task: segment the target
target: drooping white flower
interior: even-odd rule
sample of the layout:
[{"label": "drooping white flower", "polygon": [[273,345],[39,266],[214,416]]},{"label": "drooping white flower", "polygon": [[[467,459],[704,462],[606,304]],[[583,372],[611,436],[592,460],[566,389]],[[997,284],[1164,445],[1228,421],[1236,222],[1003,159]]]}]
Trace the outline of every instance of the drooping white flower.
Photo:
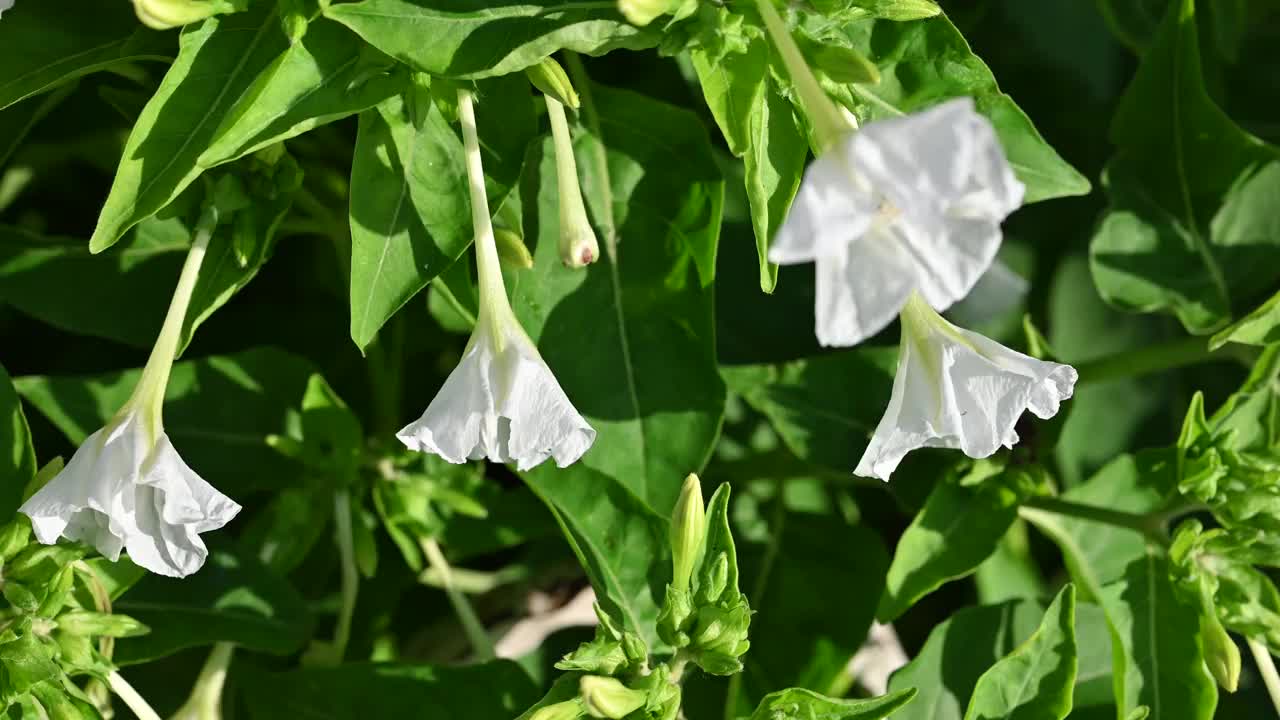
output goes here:
[{"label": "drooping white flower", "polygon": [[1067,365],[1039,360],[1009,349],[981,335],[954,326],[937,314],[919,294],[911,294],[901,314],[902,333],[899,358],[890,403],[854,473],[887,480],[907,452],[920,447],[955,448],[974,458],[988,457],[1002,446],[1011,448],[1019,439],[1014,426],[1025,410],[1044,420],[1057,414],[1061,401],[1071,398],[1077,377],[1076,370]]},{"label": "drooping white flower", "polygon": [[86,438],[65,468],[22,506],[21,511],[31,518],[34,534],[41,543],[52,544],[62,537],[87,543],[115,562],[124,548],[133,562],[157,574],[184,578],[201,568],[208,552],[198,533],[219,529],[237,514],[241,507],[208,484],[183,461],[163,431],[153,434],[143,410],[133,410]]},{"label": "drooping white flower", "polygon": [[155,573],[182,578],[199,570],[209,553],[198,534],[222,527],[239,512],[240,506],[207,483],[182,460],[164,431],[162,417],[164,395],[185,316],[217,216],[206,214],[199,226],[160,333],[131,398],[108,424],[89,436],[76,451],[68,465],[22,505],[19,511],[30,517],[36,538],[43,544],[54,544],[62,537],[91,544],[105,557],[115,562],[124,549],[133,562]]},{"label": "drooping white flower", "polygon": [[453,464],[483,458],[502,463],[515,462],[519,470],[527,470],[552,457],[561,468],[578,460],[592,445],[597,433],[577,412],[511,310],[502,279],[485,193],[471,94],[459,91],[459,114],[462,122],[470,190],[481,303],[476,325],[461,360],[421,417],[396,434],[411,449],[436,454]]},{"label": "drooping white flower", "polygon": [[975,111],[971,99],[960,97],[914,115],[871,123],[859,130],[847,133],[814,161],[807,171],[795,201],[769,251],[770,260],[784,264],[810,262],[816,263],[816,335],[823,346],[855,345],[885,327],[901,309],[912,291],[918,291],[934,309],[943,310],[966,295],[991,263],[1001,242],[1000,222],[1021,203],[1024,187],[1013,175],[990,122]]}]

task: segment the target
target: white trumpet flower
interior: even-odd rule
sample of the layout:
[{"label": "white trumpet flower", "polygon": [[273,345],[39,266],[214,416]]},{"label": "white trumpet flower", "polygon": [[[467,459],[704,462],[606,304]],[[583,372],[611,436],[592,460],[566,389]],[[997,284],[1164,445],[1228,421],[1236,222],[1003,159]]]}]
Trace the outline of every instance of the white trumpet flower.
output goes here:
[{"label": "white trumpet flower", "polygon": [[815,328],[820,344],[845,347],[861,342],[889,324],[915,290],[934,308],[942,311],[965,296],[992,263],[1001,241],[1000,222],[1021,203],[1024,188],[1010,169],[990,122],[974,110],[971,99],[959,98],[914,115],[872,123],[843,137],[810,165],[793,206],[771,245],[769,259],[782,264],[814,262],[816,266]]},{"label": "white trumpet flower", "polygon": [[162,404],[182,325],[212,229],[202,224],[185,263],[163,327],[131,398],[108,424],[91,435],[79,447],[66,467],[23,504],[19,511],[31,517],[34,534],[41,543],[54,544],[62,537],[91,544],[105,557],[116,562],[123,548],[134,563],[163,576],[184,577],[198,571],[208,554],[199,534],[222,527],[239,512],[240,506],[207,483],[182,460],[163,429]]},{"label": "white trumpet flower", "polygon": [[1052,418],[1059,410],[1061,401],[1071,398],[1078,372],[1068,365],[1038,360],[1005,347],[981,335],[954,326],[937,314],[919,294],[911,293],[901,314],[902,331],[899,358],[890,402],[854,474],[887,480],[905,455],[918,447],[958,448],[972,458],[987,458],[1002,446],[1011,448],[1019,439],[1014,426],[1024,412],[1028,410],[1041,419]]},{"label": "white trumpet flower", "polygon": [[503,463],[516,462],[518,470],[527,470],[552,457],[561,468],[578,460],[591,446],[597,434],[576,410],[512,312],[503,283],[485,192],[471,93],[459,91],[459,113],[462,124],[472,208],[481,303],[477,321],[462,358],[421,417],[401,430],[396,436],[411,449],[435,454],[454,464],[481,458]]}]

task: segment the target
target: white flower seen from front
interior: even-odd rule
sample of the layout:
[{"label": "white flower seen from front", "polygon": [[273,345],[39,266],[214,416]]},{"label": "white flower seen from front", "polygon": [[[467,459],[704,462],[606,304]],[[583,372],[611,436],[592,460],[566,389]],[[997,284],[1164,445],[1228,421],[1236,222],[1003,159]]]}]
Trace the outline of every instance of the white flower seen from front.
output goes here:
[{"label": "white flower seen from front", "polygon": [[90,544],[112,562],[125,550],[133,562],[157,574],[182,578],[199,570],[209,553],[198,534],[222,527],[239,512],[240,506],[207,483],[182,460],[163,429],[162,402],[183,322],[211,230],[200,229],[190,251],[161,332],[131,398],[110,422],[87,438],[64,468],[21,506],[20,511],[30,517],[35,536],[43,544],[54,544],[61,537]]},{"label": "white flower seen from front", "polygon": [[1024,187],[1012,174],[990,123],[973,109],[972,100],[960,97],[917,114],[872,123],[855,132],[849,132],[810,165],[793,206],[771,245],[769,259],[782,264],[813,262],[816,267],[815,331],[819,342],[828,346],[851,346],[877,333],[892,321],[915,290],[934,308],[942,311],[966,295],[991,264],[1001,241],[1000,222],[1021,203]]},{"label": "white flower seen from front", "polygon": [[552,457],[560,468],[577,461],[591,446],[597,433],[576,411],[536,348],[515,317],[504,289],[484,187],[471,93],[459,91],[459,113],[462,124],[471,197],[481,306],[474,329],[462,358],[422,416],[396,434],[410,449],[436,454],[453,464],[483,458],[502,463],[515,462],[519,470],[527,470]]},{"label": "white flower seen from front", "polygon": [[919,294],[912,293],[901,314],[902,331],[898,363],[890,402],[854,474],[887,480],[905,455],[918,447],[956,448],[973,458],[986,458],[1003,446],[1011,448],[1019,440],[1014,426],[1026,410],[1045,420],[1057,414],[1061,401],[1071,398],[1078,373],[1068,365],[1038,360],[1007,348],[979,334],[956,327],[937,314]]}]

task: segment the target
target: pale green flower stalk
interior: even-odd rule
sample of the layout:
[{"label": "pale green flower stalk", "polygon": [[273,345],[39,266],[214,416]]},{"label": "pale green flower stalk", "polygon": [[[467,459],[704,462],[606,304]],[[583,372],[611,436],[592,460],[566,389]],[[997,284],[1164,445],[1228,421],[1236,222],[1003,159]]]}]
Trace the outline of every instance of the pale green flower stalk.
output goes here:
[{"label": "pale green flower stalk", "polygon": [[215,644],[207,659],[187,700],[169,720],[221,720],[221,699],[228,669],[236,647],[231,643],[221,642]]}]

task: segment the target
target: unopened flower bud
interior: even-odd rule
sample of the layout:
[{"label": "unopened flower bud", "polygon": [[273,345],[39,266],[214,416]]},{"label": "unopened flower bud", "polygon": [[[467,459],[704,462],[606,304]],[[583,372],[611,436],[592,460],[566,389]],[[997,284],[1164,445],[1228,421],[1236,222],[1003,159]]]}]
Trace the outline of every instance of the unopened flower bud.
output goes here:
[{"label": "unopened flower bud", "polygon": [[534,263],[533,258],[520,235],[516,232],[506,228],[494,227],[494,235],[500,260],[510,266],[519,269],[525,269],[532,268]]},{"label": "unopened flower bud", "polygon": [[159,30],[169,29],[200,21],[219,13],[232,12],[235,8],[230,3],[219,0],[133,0],[135,11],[140,21],[149,27]]},{"label": "unopened flower bud", "polygon": [[559,63],[550,57],[546,57],[539,63],[525,69],[525,74],[533,85],[540,91],[546,95],[573,109],[577,109],[580,104],[579,98],[567,74]]},{"label": "unopened flower bud", "polygon": [[673,588],[679,591],[687,590],[698,557],[701,553],[705,538],[706,526],[705,509],[699,477],[692,473],[687,476],[674,509],[670,531],[670,543],[673,561]]},{"label": "unopened flower bud", "polygon": [[588,675],[581,678],[579,684],[580,696],[585,706],[587,714],[594,718],[607,718],[611,720],[619,720],[645,705],[647,695],[643,692],[628,688],[619,681],[610,677]]},{"label": "unopened flower bud", "polygon": [[672,5],[672,0],[619,0],[618,6],[621,13],[634,25],[642,27],[647,25],[660,16],[668,12]]},{"label": "unopened flower bud", "polygon": [[57,619],[59,628],[69,634],[120,637],[127,637],[145,634],[150,631],[146,625],[128,616],[80,610],[73,610],[62,614]]},{"label": "unopened flower bud", "polygon": [[567,118],[560,102],[549,95],[545,97],[554,141],[559,195],[560,253],[562,261],[567,268],[582,268],[599,258],[598,242],[587,216],[578,180],[576,164]]}]

